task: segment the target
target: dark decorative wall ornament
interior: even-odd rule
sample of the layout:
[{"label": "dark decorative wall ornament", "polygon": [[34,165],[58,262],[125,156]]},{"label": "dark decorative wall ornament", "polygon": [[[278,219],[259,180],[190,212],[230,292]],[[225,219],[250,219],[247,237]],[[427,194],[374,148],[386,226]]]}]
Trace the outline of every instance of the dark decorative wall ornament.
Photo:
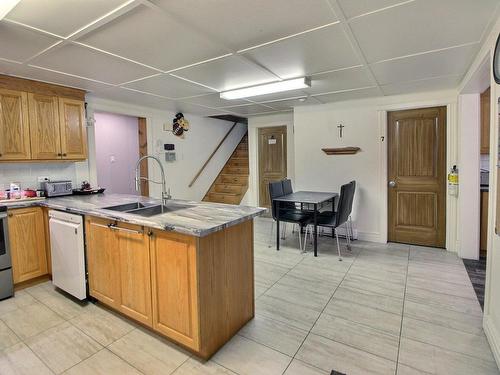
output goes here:
[{"label": "dark decorative wall ornament", "polygon": [[173,134],[179,137],[184,137],[184,133],[189,130],[189,123],[184,117],[183,113],[178,113],[176,114],[174,120],[173,118],[172,130]]}]

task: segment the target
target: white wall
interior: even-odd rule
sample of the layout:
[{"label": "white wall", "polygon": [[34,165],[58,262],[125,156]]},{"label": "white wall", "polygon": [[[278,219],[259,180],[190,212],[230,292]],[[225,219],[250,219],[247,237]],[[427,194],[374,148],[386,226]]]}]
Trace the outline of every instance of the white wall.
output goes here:
[{"label": "white wall", "polygon": [[466,94],[459,96],[459,177],[459,224],[460,228],[459,233],[459,245],[458,253],[460,257],[467,259],[479,259],[479,246],[480,200],[480,103],[478,94]]},{"label": "white wall", "polygon": [[258,129],[262,127],[268,127],[287,126],[287,176],[294,181],[295,160],[294,155],[293,113],[289,112],[262,116],[258,116],[250,117],[248,121],[249,162],[250,171],[249,186],[247,193],[241,204],[245,204],[257,206],[259,202],[258,173]]},{"label": "white wall", "polygon": [[[229,122],[197,116],[183,113],[190,124],[190,128],[184,139],[174,136],[171,132],[163,131],[163,124],[172,122],[175,113],[168,111],[161,111],[145,107],[132,105],[93,97],[87,99],[90,113],[99,111],[146,118],[148,137],[148,153],[159,157],[165,169],[167,184],[174,198],[183,199],[201,200],[237,145],[247,129],[246,125],[238,124],[219,150],[195,184],[190,189],[188,186],[194,176],[233,124]],[[87,173],[92,183],[96,184],[96,171],[94,129],[89,127],[89,157]],[[164,143],[174,143],[177,157],[176,162],[165,162],[163,146]],[[160,174],[158,166],[149,160],[149,177],[160,181]],[[150,195],[157,198],[161,197],[161,185],[150,184]]]}]

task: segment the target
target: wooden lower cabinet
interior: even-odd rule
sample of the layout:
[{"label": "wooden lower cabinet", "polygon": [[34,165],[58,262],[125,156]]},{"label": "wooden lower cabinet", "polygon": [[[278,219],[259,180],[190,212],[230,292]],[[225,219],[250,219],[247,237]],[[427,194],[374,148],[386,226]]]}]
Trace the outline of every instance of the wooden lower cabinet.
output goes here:
[{"label": "wooden lower cabinet", "polygon": [[31,208],[10,209],[8,212],[8,221],[9,241],[11,252],[14,285],[29,280],[48,274],[44,211],[39,207],[29,207]]},{"label": "wooden lower cabinet", "polygon": [[[86,224],[88,272],[91,296],[189,349],[206,360],[211,356],[254,316],[253,237],[253,221],[248,221],[201,238],[166,231],[144,228],[91,217],[86,217]],[[111,223],[117,228],[108,228]]]}]

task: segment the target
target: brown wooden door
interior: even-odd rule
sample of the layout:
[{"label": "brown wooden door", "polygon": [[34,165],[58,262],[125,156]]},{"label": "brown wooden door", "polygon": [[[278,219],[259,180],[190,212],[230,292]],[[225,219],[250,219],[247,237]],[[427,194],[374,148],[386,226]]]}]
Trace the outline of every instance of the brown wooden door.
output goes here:
[{"label": "brown wooden door", "polygon": [[165,335],[193,349],[199,350],[198,308],[197,301],[198,297],[196,255],[196,244],[195,237],[154,230],[151,239],[151,262],[153,317],[153,328]]},{"label": "brown wooden door", "polygon": [[88,269],[89,289],[89,294],[107,305],[120,309],[120,267],[118,247],[116,243],[116,238],[115,233],[106,226],[115,222],[104,219],[92,218],[86,218],[86,225],[87,265]]},{"label": "brown wooden door", "polygon": [[86,129],[84,121],[84,103],[83,101],[64,98],[59,98],[59,112],[60,134],[62,159],[85,159],[87,155],[87,142]]},{"label": "brown wooden door", "polygon": [[27,93],[19,91],[0,89],[0,160],[19,160],[28,159],[31,157],[29,125],[28,120],[28,108]]},{"label": "brown wooden door", "polygon": [[30,134],[32,159],[40,159],[44,160],[59,159],[62,157],[61,146],[58,107],[58,98],[54,96],[41,95],[30,93],[28,95],[28,101],[30,125]]},{"label": "brown wooden door", "polygon": [[392,112],[388,113],[388,178],[389,182],[388,193],[388,237],[389,241],[439,247],[445,247],[446,231],[446,107],[440,107]]},{"label": "brown wooden door", "polygon": [[287,174],[287,130],[286,126],[262,128],[259,129],[259,206],[270,208],[270,204],[268,186],[269,182],[280,180],[286,178]]},{"label": "brown wooden door", "polygon": [[43,209],[39,207],[26,208],[9,210],[8,225],[12,262],[12,266],[14,283],[19,283],[25,281],[44,275],[48,273],[46,253],[46,247]]}]

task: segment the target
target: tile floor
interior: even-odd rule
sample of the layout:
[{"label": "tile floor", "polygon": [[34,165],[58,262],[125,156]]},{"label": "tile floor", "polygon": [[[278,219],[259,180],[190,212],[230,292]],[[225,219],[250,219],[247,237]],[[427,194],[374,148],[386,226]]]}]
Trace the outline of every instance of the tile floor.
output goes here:
[{"label": "tile floor", "polygon": [[208,362],[202,362],[176,346],[97,305],[81,305],[67,298],[46,283],[18,292],[15,298],[0,302],[0,374],[163,374],[188,375],[245,374],[252,375],[267,374],[308,375],[329,374],[332,369],[351,375],[362,374],[499,374],[482,328],[482,312],[462,261],[454,255],[440,250],[393,244],[385,245],[356,241],[350,254],[346,252],[342,262],[338,261],[332,239],[327,237],[320,238],[318,258],[298,252],[296,235],[289,234],[278,253],[269,242],[270,221],[258,218],[255,225],[256,318],[250,322]]}]

